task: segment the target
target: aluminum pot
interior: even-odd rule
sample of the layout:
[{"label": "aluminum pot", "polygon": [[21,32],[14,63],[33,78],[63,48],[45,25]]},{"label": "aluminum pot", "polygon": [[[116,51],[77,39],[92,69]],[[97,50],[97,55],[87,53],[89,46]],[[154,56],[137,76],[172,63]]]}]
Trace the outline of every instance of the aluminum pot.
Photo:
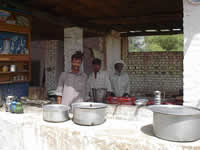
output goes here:
[{"label": "aluminum pot", "polygon": [[106,98],[107,89],[103,88],[92,88],[91,95],[92,101],[100,103],[104,102],[104,101]]},{"label": "aluminum pot", "polygon": [[72,104],[73,120],[74,123],[81,125],[86,125],[88,126],[97,125],[101,124],[105,122],[105,112],[107,105],[102,103],[98,103],[84,102],[79,102],[81,103],[76,103]]},{"label": "aluminum pot", "polygon": [[69,114],[68,114],[70,109],[71,108],[65,105],[59,104],[49,104],[47,105],[43,105],[43,120],[50,122],[63,122],[69,120]]},{"label": "aluminum pot", "polygon": [[154,112],[153,115],[153,129],[155,136],[156,136],[163,139],[171,141],[184,142],[196,141],[196,140],[200,139],[200,129],[199,131],[200,123],[200,110],[196,108],[184,106],[172,105],[153,105],[147,107]]}]

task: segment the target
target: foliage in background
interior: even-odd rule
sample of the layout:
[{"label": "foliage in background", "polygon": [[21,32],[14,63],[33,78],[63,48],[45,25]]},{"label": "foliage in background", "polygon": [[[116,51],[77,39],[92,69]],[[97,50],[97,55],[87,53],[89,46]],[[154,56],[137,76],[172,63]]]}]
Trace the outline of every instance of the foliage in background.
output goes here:
[{"label": "foliage in background", "polygon": [[161,51],[183,51],[183,34],[180,34],[176,35],[170,35],[152,36],[143,36],[129,37],[129,52],[144,52]]}]

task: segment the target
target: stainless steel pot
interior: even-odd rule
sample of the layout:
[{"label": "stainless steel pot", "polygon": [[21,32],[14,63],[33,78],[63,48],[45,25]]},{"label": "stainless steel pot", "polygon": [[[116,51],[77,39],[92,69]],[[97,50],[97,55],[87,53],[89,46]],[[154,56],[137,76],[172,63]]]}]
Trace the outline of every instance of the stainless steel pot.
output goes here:
[{"label": "stainless steel pot", "polygon": [[103,88],[92,88],[91,95],[92,101],[100,103],[104,102],[104,101],[106,98],[107,89]]},{"label": "stainless steel pot", "polygon": [[57,104],[50,104],[48,105],[43,105],[43,120],[50,122],[63,122],[69,120],[69,116],[68,114],[70,109],[71,108],[65,105]]},{"label": "stainless steel pot", "polygon": [[196,108],[184,106],[172,105],[153,105],[148,107],[148,108],[154,112],[153,117],[153,129],[155,136],[156,136],[163,139],[171,141],[185,142],[194,141],[200,139],[200,129],[199,131],[200,123],[200,110]]},{"label": "stainless steel pot", "polygon": [[87,126],[97,125],[101,124],[105,122],[105,112],[107,105],[102,103],[98,103],[84,102],[79,102],[81,103],[76,103],[72,104],[73,120],[74,123],[81,125],[89,125]]}]

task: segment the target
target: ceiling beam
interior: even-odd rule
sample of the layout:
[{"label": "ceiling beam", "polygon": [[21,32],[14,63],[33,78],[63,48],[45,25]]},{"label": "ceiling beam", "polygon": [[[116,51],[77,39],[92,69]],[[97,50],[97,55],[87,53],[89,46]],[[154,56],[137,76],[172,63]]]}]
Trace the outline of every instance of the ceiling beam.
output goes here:
[{"label": "ceiling beam", "polygon": [[88,19],[89,17],[102,16],[102,13],[99,13],[96,9],[92,8],[90,8],[86,5],[85,5],[78,0],[72,0],[74,1],[65,0],[67,1],[62,1],[57,4],[58,9],[63,10],[60,12],[57,10],[60,14],[60,15],[64,15],[69,16],[69,12],[71,12],[70,16],[75,17],[81,16],[83,18]]},{"label": "ceiling beam", "polygon": [[100,16],[115,16],[117,12],[115,8],[113,10],[113,7],[108,7],[110,6],[108,1],[100,0],[95,0],[97,1],[91,0],[79,0],[81,4],[82,3],[84,6],[85,4],[88,8],[89,9],[93,8],[94,9],[99,12],[102,12],[102,15]]},{"label": "ceiling beam", "polygon": [[183,15],[179,13],[175,13],[177,14],[163,14],[148,16],[135,16],[129,17],[131,16],[117,17],[110,17],[100,18],[92,19],[88,20],[89,23],[104,24],[134,24],[155,23],[167,22],[172,21],[178,21],[183,19]]},{"label": "ceiling beam", "polygon": [[145,31],[141,32],[131,33],[132,32],[125,33],[121,33],[120,35],[121,37],[136,36],[145,36],[160,35],[167,35],[182,34],[183,32],[183,30],[179,31],[174,31],[160,32],[162,31],[154,32],[143,32]]},{"label": "ceiling beam", "polygon": [[136,30],[145,30],[158,29],[156,30],[165,29],[170,29],[168,28],[172,29],[183,28],[183,23],[181,22],[174,22],[172,23],[153,24],[148,24],[132,25],[115,25],[115,29],[120,32],[127,32],[133,30],[131,31]]}]

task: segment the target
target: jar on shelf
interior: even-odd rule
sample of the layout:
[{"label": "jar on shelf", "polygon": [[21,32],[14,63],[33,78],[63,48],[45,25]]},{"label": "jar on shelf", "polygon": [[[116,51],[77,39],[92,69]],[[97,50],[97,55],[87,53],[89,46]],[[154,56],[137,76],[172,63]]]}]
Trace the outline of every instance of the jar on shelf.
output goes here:
[{"label": "jar on shelf", "polygon": [[2,72],[8,72],[9,71],[9,67],[6,65],[5,64],[2,68]]}]

